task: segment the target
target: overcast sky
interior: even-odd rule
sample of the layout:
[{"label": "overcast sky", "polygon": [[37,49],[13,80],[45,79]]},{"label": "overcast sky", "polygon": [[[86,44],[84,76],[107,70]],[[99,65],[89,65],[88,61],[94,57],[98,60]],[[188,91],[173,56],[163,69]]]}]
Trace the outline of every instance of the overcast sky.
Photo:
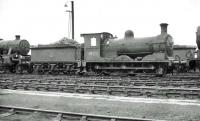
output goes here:
[{"label": "overcast sky", "polygon": [[[168,29],[168,33],[172,35],[176,44],[180,44],[195,45],[195,35],[196,29],[200,24],[200,18],[199,14],[200,10],[200,0],[74,0],[75,8],[75,39],[81,42],[80,33],[109,32],[113,34],[118,36],[119,38],[124,36],[124,32],[129,29],[134,31],[135,37],[140,37],[155,36],[160,34],[160,28],[159,23],[165,22],[169,24]],[[66,2],[70,7],[70,1],[64,0],[0,0],[0,38],[7,39],[14,39],[15,34],[20,34],[23,38],[28,40],[32,44],[44,44],[53,42],[58,40],[65,36],[69,37],[68,32],[68,22],[69,14],[64,11],[68,8],[63,7]]]}]

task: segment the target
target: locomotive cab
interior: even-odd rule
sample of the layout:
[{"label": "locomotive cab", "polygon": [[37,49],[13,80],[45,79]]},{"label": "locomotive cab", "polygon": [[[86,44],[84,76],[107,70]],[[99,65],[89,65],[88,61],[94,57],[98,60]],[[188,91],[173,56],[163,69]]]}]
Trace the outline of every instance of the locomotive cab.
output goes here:
[{"label": "locomotive cab", "polygon": [[101,57],[104,57],[103,51],[102,50],[104,46],[104,45],[108,44],[109,40],[109,39],[113,38],[113,35],[107,32],[103,32],[101,33],[95,33],[85,34],[81,34],[81,37],[84,37],[84,60],[89,61],[93,61],[99,59],[101,59]]}]

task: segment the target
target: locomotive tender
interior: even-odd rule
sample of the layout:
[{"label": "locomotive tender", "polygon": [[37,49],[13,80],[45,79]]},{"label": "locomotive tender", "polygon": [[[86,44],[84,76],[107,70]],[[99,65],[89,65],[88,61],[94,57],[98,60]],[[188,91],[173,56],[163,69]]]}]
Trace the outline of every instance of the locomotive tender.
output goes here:
[{"label": "locomotive tender", "polygon": [[51,74],[56,74],[63,73],[65,74],[78,72],[80,70],[81,62],[81,49],[80,45],[76,43],[72,43],[73,40],[65,39],[65,43],[61,42],[56,43],[47,45],[40,45],[31,48],[31,60],[32,66],[35,72],[42,74],[46,73],[47,72]]}]

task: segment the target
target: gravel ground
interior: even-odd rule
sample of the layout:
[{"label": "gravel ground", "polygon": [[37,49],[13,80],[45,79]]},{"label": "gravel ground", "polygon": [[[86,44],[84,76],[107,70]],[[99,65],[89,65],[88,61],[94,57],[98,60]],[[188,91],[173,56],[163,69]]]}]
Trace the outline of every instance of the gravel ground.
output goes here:
[{"label": "gravel ground", "polygon": [[[106,96],[94,96],[94,98],[88,98],[88,95],[74,94],[74,98],[73,96],[68,96],[68,97],[60,95],[60,93],[52,93],[56,95],[54,95],[48,96],[48,93],[42,93],[44,95],[39,95],[41,92],[36,92],[38,95],[33,95],[15,92],[13,91],[15,93],[8,93],[7,94],[5,90],[4,91],[0,90],[0,105],[9,105],[22,107],[35,108],[54,110],[67,111],[71,112],[86,113],[104,115],[120,116],[127,117],[143,118],[160,119],[174,121],[200,121],[200,101],[197,101],[196,104],[186,104],[160,103],[151,102],[153,101],[150,99],[146,99],[146,101],[132,101],[130,100],[135,100],[137,98],[126,98],[131,101],[123,100],[114,100],[110,99],[113,97],[105,98],[104,97]],[[170,100],[164,99],[160,99],[167,102]]]}]

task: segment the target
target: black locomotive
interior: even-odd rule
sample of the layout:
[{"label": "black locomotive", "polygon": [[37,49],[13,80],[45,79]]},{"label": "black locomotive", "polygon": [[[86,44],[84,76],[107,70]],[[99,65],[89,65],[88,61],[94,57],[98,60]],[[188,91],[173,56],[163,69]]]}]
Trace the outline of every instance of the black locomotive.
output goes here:
[{"label": "black locomotive", "polygon": [[82,37],[84,37],[85,46],[84,47],[84,60],[83,64],[86,72],[92,72],[109,74],[112,73],[124,73],[128,74],[143,73],[152,73],[163,74],[167,72],[168,70],[172,68],[173,50],[173,44],[172,37],[167,32],[167,24],[163,23],[164,24],[160,24],[161,28],[161,34],[153,37],[139,38],[135,38],[133,32],[129,30],[125,32],[125,37],[121,39],[113,39],[113,36],[109,33],[99,33],[85,34],[81,34]]},{"label": "black locomotive", "polygon": [[7,72],[9,71],[13,73],[17,72],[21,72],[20,73],[24,70],[26,70],[28,71],[30,64],[30,56],[28,54],[30,50],[30,45],[28,41],[23,39],[22,38],[21,40],[19,35],[16,35],[16,39],[14,40],[1,40],[0,43],[0,72],[3,73]]}]

